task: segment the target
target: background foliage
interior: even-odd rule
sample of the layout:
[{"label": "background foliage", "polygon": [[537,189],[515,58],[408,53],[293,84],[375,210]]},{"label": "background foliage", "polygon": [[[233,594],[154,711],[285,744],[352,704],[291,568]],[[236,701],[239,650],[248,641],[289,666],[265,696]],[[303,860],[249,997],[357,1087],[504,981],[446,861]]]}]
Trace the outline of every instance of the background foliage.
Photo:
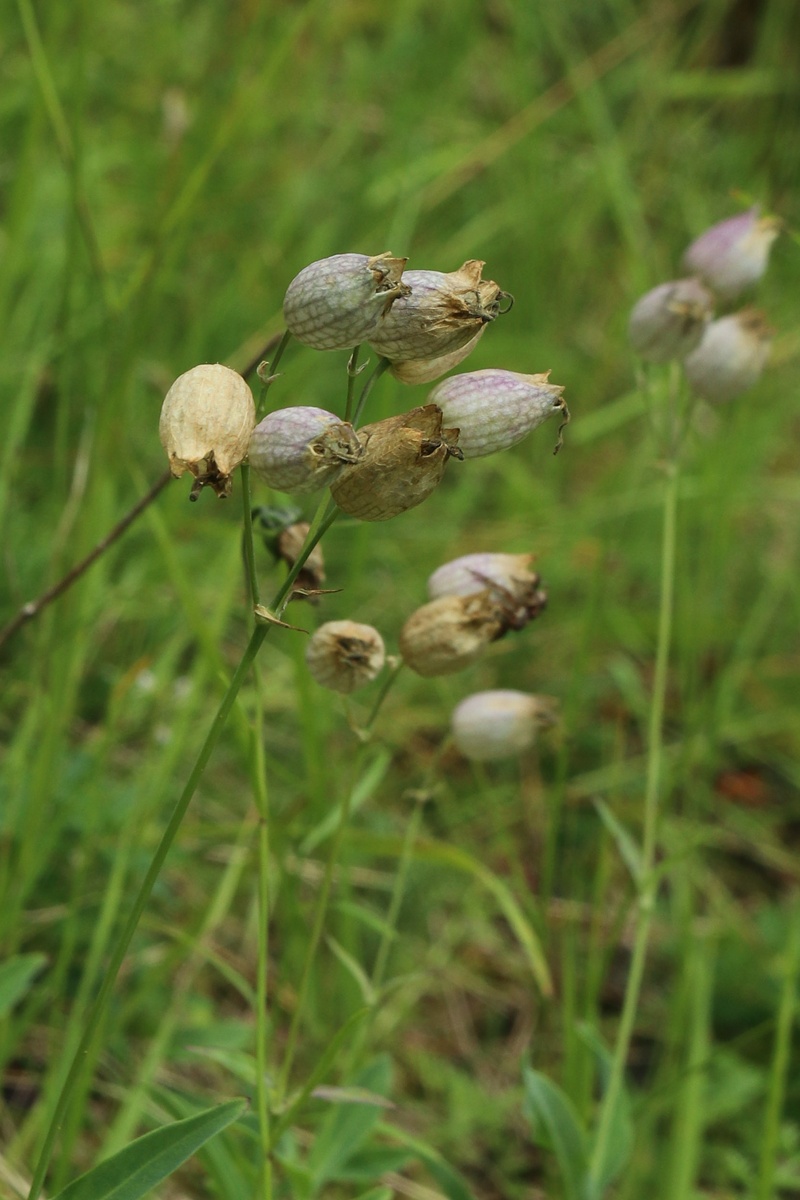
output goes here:
[{"label": "background foliage", "polygon": [[[422,806],[382,1003],[325,1079],[331,1085],[367,1078],[393,1100],[392,1125],[446,1157],[481,1200],[562,1195],[556,1160],[534,1142],[522,1095],[526,1062],[560,1084],[583,1119],[593,1114],[602,1042],[613,1044],[628,956],[634,892],[618,846],[593,803],[602,799],[627,830],[640,826],[646,716],[657,618],[660,474],[624,334],[628,309],[641,291],[676,274],[683,247],[706,226],[755,200],[796,226],[800,135],[797,8],[790,0],[451,2],[334,0],[216,3],[21,0],[0,15],[0,315],[2,607],[9,617],[91,547],[164,469],[156,422],[165,388],[198,361],[244,366],[279,327],[286,284],[308,261],[340,251],[407,253],[412,265],[447,270],[477,256],[517,304],[483,339],[468,365],[554,372],[574,411],[564,451],[553,460],[549,426],[507,454],[452,467],[427,504],[381,527],[342,521],[324,541],[331,595],[319,611],[375,623],[391,645],[437,564],[471,550],[535,551],[551,609],[533,628],[500,642],[469,676],[398,682],[363,760],[366,780],[336,878],[327,942],[318,957],[299,1059],[306,1074],[365,997],[352,963],[372,966],[410,815]],[[797,965],[798,406],[797,241],[790,233],[778,243],[758,298],[778,331],[769,375],[737,404],[701,416],[682,483],[675,639],[668,693],[668,797],[659,846],[665,873],[628,1077],[636,1138],[616,1196],[757,1195],[771,1080],[789,1081],[778,1130],[778,1181],[788,1196],[800,1190],[800,1101],[791,1064],[775,1064],[775,1020],[791,1021]],[[20,1196],[108,950],[248,635],[238,502],[190,504],[175,483],[73,590],[4,648],[0,719],[0,936],[5,957],[25,954],[1,1030],[0,1189]],[[243,1092],[241,1056],[251,1048],[257,891],[244,700],[211,764],[128,957],[48,1183],[51,1192],[143,1130]],[[262,654],[272,833],[271,1017],[277,1060],[294,1002],[334,804],[351,785],[354,739],[341,705],[306,678],[301,634],[270,638]],[[534,758],[478,772],[441,745],[452,705],[471,690],[506,685],[559,697],[563,722]],[[342,1108],[319,1099],[307,1110],[284,1157],[308,1152],[326,1196],[355,1196],[380,1178],[390,1194],[427,1196],[448,1183],[374,1127],[355,1167],[322,1170]],[[162,1195],[249,1196],[253,1142],[231,1126]],[[342,408],[345,358],[291,346],[270,401]],[[543,998],[519,939],[481,870],[508,889],[545,948],[555,991]],[[426,391],[383,379],[370,402],[370,420],[423,402]],[[295,605],[289,618],[306,627],[319,618]],[[280,578],[266,553],[259,573]]]}]

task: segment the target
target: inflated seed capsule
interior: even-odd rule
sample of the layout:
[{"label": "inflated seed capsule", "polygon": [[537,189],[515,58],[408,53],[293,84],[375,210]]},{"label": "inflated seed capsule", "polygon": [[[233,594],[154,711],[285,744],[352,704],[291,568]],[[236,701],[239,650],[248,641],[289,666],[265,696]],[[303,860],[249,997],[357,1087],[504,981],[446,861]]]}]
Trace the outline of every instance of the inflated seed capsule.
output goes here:
[{"label": "inflated seed capsule", "polygon": [[569,419],[569,413],[562,395],[564,388],[548,382],[549,372],[541,374],[522,374],[495,368],[491,368],[449,377],[436,385],[429,395],[429,401],[440,406],[445,422],[460,428],[459,443],[465,458],[481,457],[507,448],[522,440],[527,434],[556,413],[562,417],[556,451],[561,445],[560,432]]},{"label": "inflated seed capsule", "polygon": [[379,673],[385,662],[385,650],[383,641],[377,630],[370,626],[346,620],[328,622],[319,627],[311,637],[306,649],[306,660],[310,673],[317,682],[326,688],[347,694],[371,682]]},{"label": "inflated seed capsule", "polygon": [[527,694],[519,691],[502,689],[481,692],[471,695],[458,704],[451,717],[451,728],[455,743],[464,756],[474,761],[487,761],[519,755],[533,745],[540,729],[552,724],[555,718],[555,704],[550,698]]},{"label": "inflated seed capsule", "polygon": [[629,320],[629,338],[634,351],[645,360],[658,363],[684,357],[698,345],[713,314],[714,295],[694,277],[664,283],[649,291],[638,300],[631,312]]},{"label": "inflated seed capsule", "polygon": [[347,465],[357,462],[363,454],[362,446],[351,424],[342,421],[334,414],[318,408],[299,406],[277,410],[264,417],[253,430],[249,451],[249,462],[254,472],[270,486],[290,494],[307,494],[330,485]]},{"label": "inflated seed capsule", "polygon": [[178,478],[188,471],[196,478],[189,498],[195,500],[203,486],[209,486],[221,499],[231,494],[231,473],[245,458],[255,422],[255,406],[250,388],[239,373],[221,364],[205,364],[194,367],[180,376],[170,387],[162,406],[159,427],[160,440],[167,454],[172,475]]},{"label": "inflated seed capsule", "polygon": [[534,555],[528,554],[512,554],[496,552],[484,552],[466,555],[446,563],[436,569],[428,579],[427,587],[429,596],[432,600],[445,595],[470,595],[489,587],[511,595],[518,601],[526,600],[539,586],[540,578],[538,574],[529,570]]},{"label": "inflated seed capsule", "polygon": [[393,362],[434,359],[451,353],[473,340],[482,327],[510,308],[512,299],[494,282],[481,279],[484,262],[471,259],[456,271],[449,273],[425,270],[413,270],[406,273],[403,281],[410,286],[410,293],[399,298],[381,318],[368,340],[373,349]]},{"label": "inflated seed capsule", "polygon": [[771,331],[762,312],[748,308],[713,321],[708,327],[700,344],[684,361],[684,369],[691,388],[696,394],[709,401],[722,403],[732,400],[756,383],[768,361],[771,342]]},{"label": "inflated seed capsule", "polygon": [[353,253],[338,254],[313,263],[303,269],[290,284],[285,295],[283,310],[287,328],[302,343],[318,350],[350,349],[367,338],[383,314],[389,311],[394,300],[408,293],[409,289],[401,280],[407,258],[394,258],[389,251],[372,257]]},{"label": "inflated seed capsule", "polygon": [[422,503],[441,481],[448,459],[452,457],[461,458],[457,429],[443,428],[441,409],[429,404],[406,413],[364,426],[357,433],[364,452],[359,461],[345,468],[331,486],[331,495],[338,506],[348,515],[369,521],[387,520]]},{"label": "inflated seed capsule", "polygon": [[759,206],[755,205],[749,210],[719,222],[708,229],[691,244],[684,255],[684,264],[688,270],[698,275],[723,299],[732,299],[757,282],[765,272],[772,244],[780,231],[783,222],[773,217],[759,217]]},{"label": "inflated seed capsule", "polygon": [[438,379],[463,361],[475,347],[485,331],[487,326],[483,325],[468,343],[447,354],[432,358],[393,362],[389,372],[400,381],[411,385],[428,383]]},{"label": "inflated seed capsule", "polygon": [[465,595],[444,595],[420,607],[408,619],[400,632],[399,645],[402,658],[410,668],[423,677],[429,677],[454,673],[477,661],[489,645],[511,630],[520,630],[544,610],[547,602],[546,592],[535,588],[522,598],[496,586],[487,586],[481,591]]}]

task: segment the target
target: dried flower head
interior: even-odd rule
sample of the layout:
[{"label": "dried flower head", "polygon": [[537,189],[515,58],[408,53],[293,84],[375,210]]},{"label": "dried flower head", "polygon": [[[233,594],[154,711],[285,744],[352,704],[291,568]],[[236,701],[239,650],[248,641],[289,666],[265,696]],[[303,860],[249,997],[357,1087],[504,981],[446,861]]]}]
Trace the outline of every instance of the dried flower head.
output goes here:
[{"label": "dried flower head", "polygon": [[331,413],[315,407],[298,406],[277,410],[264,417],[253,430],[249,451],[249,462],[254,472],[270,486],[290,494],[307,494],[330,485],[346,465],[357,462],[364,453],[353,426]]},{"label": "dried flower head", "polygon": [[441,409],[429,404],[406,413],[364,426],[357,433],[364,453],[358,462],[345,468],[331,487],[331,494],[338,506],[348,515],[370,521],[386,520],[422,503],[441,481],[449,457],[462,458],[458,445],[458,429],[443,428]]},{"label": "dried flower head", "polygon": [[732,400],[756,383],[768,361],[771,341],[771,332],[762,312],[749,308],[715,320],[708,326],[700,345],[683,361],[686,375],[693,392],[709,401],[724,402]]},{"label": "dried flower head", "polygon": [[393,362],[434,359],[451,353],[471,342],[482,328],[511,306],[511,297],[494,282],[482,279],[483,261],[471,260],[452,273],[423,270],[413,270],[406,273],[403,281],[410,286],[410,294],[400,297],[381,318],[368,340],[373,349]]},{"label": "dried flower head", "polygon": [[544,610],[547,600],[546,593],[537,588],[522,600],[496,586],[489,586],[478,592],[465,595],[444,595],[417,609],[405,623],[400,633],[399,646],[402,657],[408,666],[421,676],[430,677],[457,672],[478,660],[489,645],[511,630],[520,630]]},{"label": "dried flower head", "polygon": [[231,473],[245,459],[255,421],[255,406],[250,388],[239,373],[221,364],[205,364],[194,367],[180,376],[170,387],[162,406],[159,427],[160,440],[167,454],[172,475],[178,478],[188,471],[196,478],[189,498],[195,500],[203,486],[209,486],[221,499],[231,494]]},{"label": "dried flower head", "polygon": [[634,306],[629,319],[629,338],[634,351],[647,361],[658,363],[685,357],[700,342],[704,331],[713,314],[714,299],[710,291],[693,277],[661,284],[641,297]]},{"label": "dried flower head", "polygon": [[350,349],[368,337],[383,314],[389,311],[395,299],[407,294],[409,289],[401,279],[407,258],[394,258],[389,251],[372,257],[351,253],[340,254],[312,263],[301,271],[290,284],[285,296],[283,310],[287,327],[297,339],[307,345],[320,350]]},{"label": "dried flower head", "polygon": [[328,622],[319,627],[309,640],[306,651],[306,661],[310,672],[315,680],[326,688],[347,694],[371,682],[379,673],[384,665],[385,653],[384,643],[378,631],[371,626],[346,620]]},{"label": "dried flower head", "polygon": [[493,690],[473,694],[462,701],[452,713],[451,728],[456,745],[464,756],[474,761],[488,761],[517,755],[533,746],[540,729],[552,724],[555,719],[555,704],[550,698],[528,694],[513,690]]},{"label": "dried flower head", "polygon": [[556,452],[561,446],[561,431],[570,418],[563,395],[563,387],[548,382],[550,372],[528,375],[492,368],[448,377],[436,386],[429,395],[429,401],[439,405],[447,423],[460,428],[459,443],[465,458],[482,457],[514,445],[556,412],[561,418]]},{"label": "dried flower head", "polygon": [[781,228],[781,221],[772,217],[760,218],[757,204],[749,210],[715,224],[698,237],[689,247],[684,256],[684,264],[689,271],[700,276],[722,299],[732,299],[759,280],[766,269],[771,247]]}]

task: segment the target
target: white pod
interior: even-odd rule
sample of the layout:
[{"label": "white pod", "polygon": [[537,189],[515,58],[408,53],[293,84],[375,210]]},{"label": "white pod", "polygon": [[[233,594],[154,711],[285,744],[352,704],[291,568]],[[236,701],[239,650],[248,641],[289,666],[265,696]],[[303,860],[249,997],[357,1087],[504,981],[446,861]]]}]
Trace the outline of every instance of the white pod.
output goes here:
[{"label": "white pod", "polygon": [[734,399],[756,383],[768,361],[771,342],[771,333],[762,313],[751,308],[718,319],[709,325],[700,344],[684,361],[684,369],[691,388],[698,395],[711,402],[723,403]]},{"label": "white pod", "polygon": [[210,486],[221,499],[231,494],[231,473],[245,458],[255,422],[255,406],[250,388],[239,373],[221,364],[205,364],[194,367],[180,376],[171,386],[163,402],[159,425],[160,440],[167,454],[172,475],[178,478],[188,471],[197,479],[190,497],[195,500],[202,486]]},{"label": "white pod", "polygon": [[629,338],[634,351],[647,361],[658,363],[684,357],[698,345],[713,314],[713,296],[697,279],[689,278],[664,283],[648,292],[637,301],[629,317]]},{"label": "white pod", "polygon": [[409,292],[401,278],[407,258],[393,258],[389,251],[373,257],[351,253],[340,254],[312,263],[301,271],[290,284],[285,296],[283,308],[287,328],[302,343],[320,350],[352,349],[372,332],[381,316],[389,309],[394,299]]},{"label": "white pod", "polygon": [[569,413],[562,395],[564,388],[548,382],[549,373],[528,375],[495,368],[491,368],[448,377],[430,392],[428,399],[440,407],[446,424],[459,428],[459,446],[465,458],[481,457],[507,448],[522,440],[526,435],[556,413],[562,417],[562,427],[569,419]]},{"label": "white pod", "polygon": [[447,595],[470,595],[490,587],[510,594],[517,599],[528,595],[532,587],[538,587],[539,575],[528,570],[534,557],[530,554],[512,554],[496,552],[485,552],[466,555],[442,565],[429,577],[427,585],[430,600]]},{"label": "white pod", "polygon": [[307,494],[328,486],[336,480],[345,466],[358,462],[364,452],[352,426],[326,410],[308,406],[297,406],[277,410],[266,415],[253,430],[249,451],[249,462],[254,472],[271,487],[290,494]]},{"label": "white pod", "polygon": [[330,621],[319,627],[311,637],[306,649],[306,660],[310,673],[319,684],[329,689],[347,694],[367,684],[377,677],[384,664],[385,658],[384,643],[378,631],[371,626],[357,623],[349,620]]},{"label": "white pod", "polygon": [[533,745],[541,726],[553,724],[553,704],[549,699],[513,690],[494,690],[473,694],[462,701],[452,713],[451,728],[455,743],[464,756],[475,761],[486,761],[519,755]]},{"label": "white pod", "polygon": [[698,275],[723,299],[732,299],[757,282],[765,272],[772,244],[780,231],[781,221],[770,217],[760,218],[758,205],[749,210],[717,223],[708,229],[691,244],[684,255],[684,264],[688,270]]}]

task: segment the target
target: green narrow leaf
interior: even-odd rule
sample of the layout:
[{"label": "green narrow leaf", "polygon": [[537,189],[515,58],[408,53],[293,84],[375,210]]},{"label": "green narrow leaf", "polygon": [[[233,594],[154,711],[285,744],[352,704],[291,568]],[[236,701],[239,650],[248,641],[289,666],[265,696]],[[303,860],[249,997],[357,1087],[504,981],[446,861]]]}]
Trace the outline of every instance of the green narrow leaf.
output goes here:
[{"label": "green narrow leaf", "polygon": [[534,1141],[554,1152],[558,1162],[566,1200],[585,1200],[587,1177],[587,1140],[585,1131],[571,1101],[562,1090],[542,1073],[526,1067],[523,1072],[526,1111],[533,1126]]},{"label": "green narrow leaf", "polygon": [[28,990],[34,978],[48,962],[44,954],[26,954],[15,956],[0,965],[0,1017],[6,1016],[17,1002]]},{"label": "green narrow leaf", "polygon": [[[319,1191],[327,1181],[337,1178],[348,1162],[365,1143],[379,1120],[383,1109],[375,1104],[337,1104],[323,1123],[307,1160],[307,1164],[314,1177],[315,1191]],[[391,1061],[387,1055],[381,1055],[360,1072],[354,1081],[356,1086],[383,1096],[391,1089]]]},{"label": "green narrow leaf", "polygon": [[[391,755],[388,751],[381,749],[355,786],[350,802],[351,815],[356,813],[371,796],[382,780],[391,761]],[[319,823],[308,833],[300,844],[299,850],[300,856],[308,856],[323,841],[334,832],[340,821],[341,807],[338,805],[333,807]]]},{"label": "green narrow leaf", "polygon": [[364,1004],[368,1006],[374,1006],[376,998],[376,993],[365,971],[357,961],[336,939],[329,935],[324,939],[336,957],[351,976],[358,987]]},{"label": "green narrow leaf", "polygon": [[613,839],[622,858],[634,881],[639,885],[642,879],[642,866],[640,850],[632,836],[618,820],[611,810],[603,801],[596,799],[593,804],[607,831]]},{"label": "green narrow leaf", "polygon": [[384,1122],[379,1125],[379,1132],[393,1139],[413,1152],[416,1157],[426,1168],[441,1189],[447,1200],[476,1200],[464,1178],[452,1167],[447,1162],[439,1152],[425,1142],[390,1124]]},{"label": "green narrow leaf", "polygon": [[[609,1184],[616,1179],[629,1160],[633,1149],[633,1126],[630,1096],[623,1082],[612,1117],[609,1137],[604,1161],[601,1165],[597,1183],[598,1191],[601,1196]],[[596,1029],[588,1023],[582,1022],[577,1027],[578,1035],[595,1056],[602,1090],[605,1094],[612,1063],[612,1056]]]},{"label": "green narrow leaf", "polygon": [[52,1200],[139,1200],[178,1168],[207,1141],[240,1117],[248,1106],[246,1100],[235,1100],[216,1106],[197,1115],[160,1128],[141,1137],[67,1186]]}]

